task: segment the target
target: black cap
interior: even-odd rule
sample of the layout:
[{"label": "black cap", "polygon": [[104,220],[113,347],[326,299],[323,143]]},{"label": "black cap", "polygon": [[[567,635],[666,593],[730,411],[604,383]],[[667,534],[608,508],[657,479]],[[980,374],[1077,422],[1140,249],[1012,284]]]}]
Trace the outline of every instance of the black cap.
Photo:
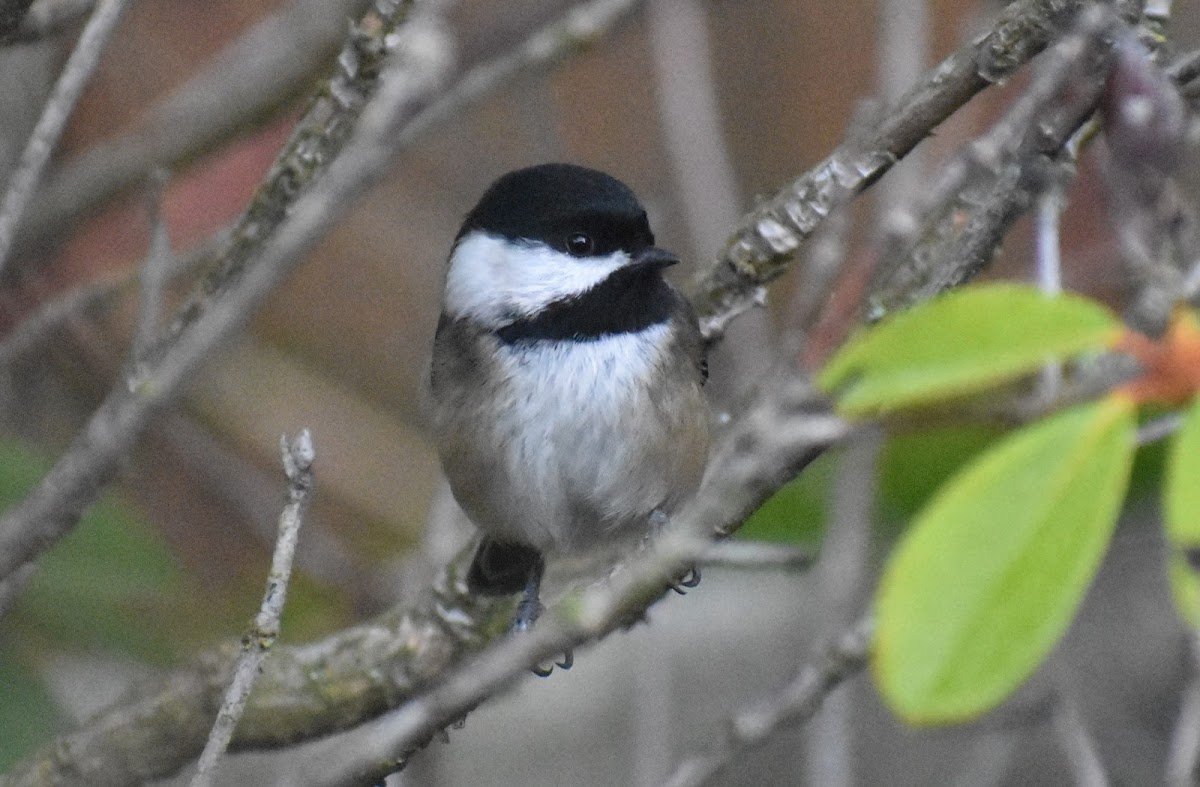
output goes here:
[{"label": "black cap", "polygon": [[618,180],[600,171],[565,163],[548,163],[513,171],[496,180],[466,217],[457,237],[475,230],[509,239],[543,243],[560,251],[581,257],[606,255],[618,250],[634,253],[653,246],[654,241],[644,209],[630,189]]}]

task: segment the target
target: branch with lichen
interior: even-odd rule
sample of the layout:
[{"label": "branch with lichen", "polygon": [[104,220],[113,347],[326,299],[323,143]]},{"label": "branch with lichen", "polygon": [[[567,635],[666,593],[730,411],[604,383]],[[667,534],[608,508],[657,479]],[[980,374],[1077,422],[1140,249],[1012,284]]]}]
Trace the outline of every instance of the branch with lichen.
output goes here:
[{"label": "branch with lichen", "polygon": [[[1065,31],[1076,13],[1087,4],[1078,0],[1018,0],[1006,7],[990,31],[946,58],[933,69],[892,108],[879,116],[878,120],[838,147],[829,156],[742,219],[719,258],[699,274],[690,291],[699,313],[703,314],[702,329],[710,340],[718,339],[730,319],[761,301],[762,287],[785,272],[798,248],[839,205],[861,193],[882,176],[941,123],[986,87],[1003,81]],[[1124,3],[1123,17],[1136,18],[1137,3]]]}]

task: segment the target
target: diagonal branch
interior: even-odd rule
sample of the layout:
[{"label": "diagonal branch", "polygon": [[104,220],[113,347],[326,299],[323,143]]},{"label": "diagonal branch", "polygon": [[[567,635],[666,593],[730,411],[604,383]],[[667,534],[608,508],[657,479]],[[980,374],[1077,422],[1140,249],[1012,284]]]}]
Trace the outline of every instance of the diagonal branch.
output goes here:
[{"label": "diagonal branch", "polygon": [[850,628],[825,650],[815,662],[807,665],[777,694],[738,712],[730,721],[723,741],[717,743],[708,754],[695,756],[681,763],[668,781],[669,787],[691,787],[711,783],[722,774],[738,755],[763,744],[782,728],[801,725],[812,719],[832,690],[865,667],[871,638],[871,622],[865,619]]}]

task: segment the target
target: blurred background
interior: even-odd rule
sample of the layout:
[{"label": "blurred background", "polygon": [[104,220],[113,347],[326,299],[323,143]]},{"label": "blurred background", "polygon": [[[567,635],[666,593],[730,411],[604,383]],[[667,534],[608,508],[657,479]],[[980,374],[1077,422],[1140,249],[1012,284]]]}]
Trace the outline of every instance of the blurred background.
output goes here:
[{"label": "blurred background", "polygon": [[[444,262],[461,218],[495,177],[517,166],[562,159],[606,170],[628,183],[648,207],[659,243],[693,262],[712,260],[744,211],[817,162],[840,142],[855,119],[898,97],[922,72],[985,28],[1002,4],[969,0],[651,0],[608,35],[549,70],[528,73],[415,142],[263,308],[250,330],[222,352],[138,446],[112,493],[44,561],[0,626],[0,768],[120,695],[129,681],[176,664],[209,643],[241,635],[260,598],[281,500],[278,435],[309,427],[317,444],[317,496],[304,532],[282,633],[288,643],[315,639],[413,596],[472,535],[447,494],[419,414],[420,382],[436,321]],[[653,608],[650,622],[580,653],[573,671],[524,681],[419,755],[396,783],[443,785],[659,784],[685,756],[711,747],[732,711],[779,690],[816,650],[861,613],[890,540],[938,481],[993,437],[988,432],[956,430],[887,440],[877,464],[856,446],[824,457],[753,519],[743,536],[801,544],[820,556],[807,570],[707,568],[700,588]],[[182,255],[240,214],[336,52],[362,0],[161,0],[132,4],[79,106],[0,292],[0,329],[10,331],[47,303],[84,285],[117,280],[143,263],[149,225],[144,190],[126,185],[108,197],[69,207],[89,183],[169,148],[195,120],[180,97],[205,97],[230,119],[219,140],[175,153],[162,206],[174,251]],[[724,784],[1055,784],[1071,778],[1046,695],[1068,693],[1116,783],[1159,780],[1186,666],[1186,642],[1166,589],[1154,499],[1156,457],[1148,451],[1116,545],[1072,633],[1032,684],[994,718],[949,731],[908,730],[890,717],[862,674],[836,693],[811,726],[783,733],[734,765]],[[0,495],[9,503],[44,472],[118,377],[136,310],[136,287],[122,287],[79,310],[0,369]],[[937,166],[990,124],[1027,81],[1026,73],[974,99],[849,212],[847,254],[868,255],[884,235],[891,212],[919,193]],[[1071,191],[1063,225],[1066,284],[1120,305],[1125,285],[1096,155],[1090,152]],[[502,54],[572,4],[556,0],[448,1],[426,7],[457,72]],[[741,318],[711,362],[714,411],[732,413],[777,357],[803,276],[791,275],[772,286],[769,307]],[[0,46],[0,173],[12,167],[79,28],[76,23],[41,41]],[[226,783],[291,784],[305,756],[334,757],[352,733],[292,753],[236,756],[220,775]],[[1023,222],[1010,234],[993,276],[1031,277],[1030,232]],[[1185,5],[1171,22],[1172,46],[1183,52],[1198,39],[1195,8]],[[238,110],[238,91],[260,88],[273,98]],[[866,523],[829,531],[838,520]],[[677,271],[683,285],[698,266]]]}]

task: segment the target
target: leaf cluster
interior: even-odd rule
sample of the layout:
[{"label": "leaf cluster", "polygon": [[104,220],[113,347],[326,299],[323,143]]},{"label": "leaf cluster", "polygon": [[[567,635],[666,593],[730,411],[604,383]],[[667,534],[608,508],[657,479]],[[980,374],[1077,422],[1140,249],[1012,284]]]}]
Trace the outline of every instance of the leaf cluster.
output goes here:
[{"label": "leaf cluster", "polygon": [[1155,342],[1130,331],[1104,306],[1074,295],[1049,295],[1020,284],[994,284],[964,288],[907,311],[853,337],[824,368],[818,383],[837,397],[837,409],[846,417],[875,418],[954,403],[1033,376],[1049,365],[1125,347],[1144,361],[1140,376],[1101,395],[1021,427],[984,450],[951,476],[919,511],[887,564],[875,600],[876,629],[872,659],[874,677],[886,701],[903,719],[916,724],[952,723],[974,718],[1004,700],[1037,668],[1067,629],[1104,556],[1128,488],[1137,443],[1138,415],[1142,405],[1185,405],[1184,424],[1168,450],[1164,495],[1172,577],[1180,611],[1194,625],[1200,624],[1200,582],[1193,568],[1200,564],[1200,487],[1191,482],[1200,472],[1200,385],[1190,353],[1200,337],[1200,326],[1191,312],[1180,312],[1163,338]]}]

